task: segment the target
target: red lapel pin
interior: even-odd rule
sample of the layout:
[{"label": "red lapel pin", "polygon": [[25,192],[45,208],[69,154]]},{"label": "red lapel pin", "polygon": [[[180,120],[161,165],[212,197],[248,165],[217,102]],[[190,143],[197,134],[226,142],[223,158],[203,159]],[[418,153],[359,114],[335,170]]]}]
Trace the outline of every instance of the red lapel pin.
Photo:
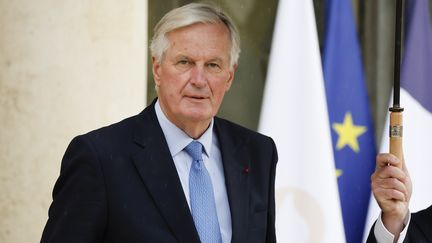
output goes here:
[{"label": "red lapel pin", "polygon": [[250,168],[249,167],[245,167],[243,170],[244,173],[248,174],[250,172]]}]

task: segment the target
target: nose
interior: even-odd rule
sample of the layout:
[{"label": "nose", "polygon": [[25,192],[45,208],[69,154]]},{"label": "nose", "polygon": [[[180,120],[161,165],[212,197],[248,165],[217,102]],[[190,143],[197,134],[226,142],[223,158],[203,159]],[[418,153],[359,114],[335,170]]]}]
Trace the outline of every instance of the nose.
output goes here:
[{"label": "nose", "polygon": [[201,88],[206,86],[207,82],[207,78],[205,72],[204,66],[202,65],[195,65],[193,69],[191,71],[190,83],[196,87]]}]

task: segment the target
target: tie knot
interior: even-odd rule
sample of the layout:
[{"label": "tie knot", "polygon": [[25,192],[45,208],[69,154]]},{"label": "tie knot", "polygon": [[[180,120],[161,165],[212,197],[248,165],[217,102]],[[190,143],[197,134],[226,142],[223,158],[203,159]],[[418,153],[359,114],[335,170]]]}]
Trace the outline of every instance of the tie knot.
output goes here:
[{"label": "tie knot", "polygon": [[196,141],[193,141],[187,145],[184,149],[193,159],[194,161],[199,160],[203,161],[202,160],[202,147],[203,147],[201,143]]}]

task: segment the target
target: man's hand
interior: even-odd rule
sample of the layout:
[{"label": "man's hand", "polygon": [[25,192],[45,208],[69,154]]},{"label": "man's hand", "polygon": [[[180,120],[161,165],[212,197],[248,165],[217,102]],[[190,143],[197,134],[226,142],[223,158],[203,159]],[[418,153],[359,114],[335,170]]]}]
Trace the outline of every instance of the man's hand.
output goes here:
[{"label": "man's hand", "polygon": [[[404,226],[404,220],[408,212],[408,206],[412,191],[412,184],[408,172],[404,163],[392,154],[379,154],[376,158],[376,169],[371,178],[371,185],[374,196],[382,211],[382,220],[386,228],[394,235],[398,237]],[[402,170],[398,167],[402,162]]]}]

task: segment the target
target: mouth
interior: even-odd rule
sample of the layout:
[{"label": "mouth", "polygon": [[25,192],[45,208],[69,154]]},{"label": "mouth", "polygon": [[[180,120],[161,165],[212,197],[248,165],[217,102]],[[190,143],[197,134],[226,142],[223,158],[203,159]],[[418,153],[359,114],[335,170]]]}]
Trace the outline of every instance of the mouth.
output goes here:
[{"label": "mouth", "polygon": [[207,96],[197,95],[186,95],[185,97],[190,99],[197,100],[203,100],[208,98]]}]

